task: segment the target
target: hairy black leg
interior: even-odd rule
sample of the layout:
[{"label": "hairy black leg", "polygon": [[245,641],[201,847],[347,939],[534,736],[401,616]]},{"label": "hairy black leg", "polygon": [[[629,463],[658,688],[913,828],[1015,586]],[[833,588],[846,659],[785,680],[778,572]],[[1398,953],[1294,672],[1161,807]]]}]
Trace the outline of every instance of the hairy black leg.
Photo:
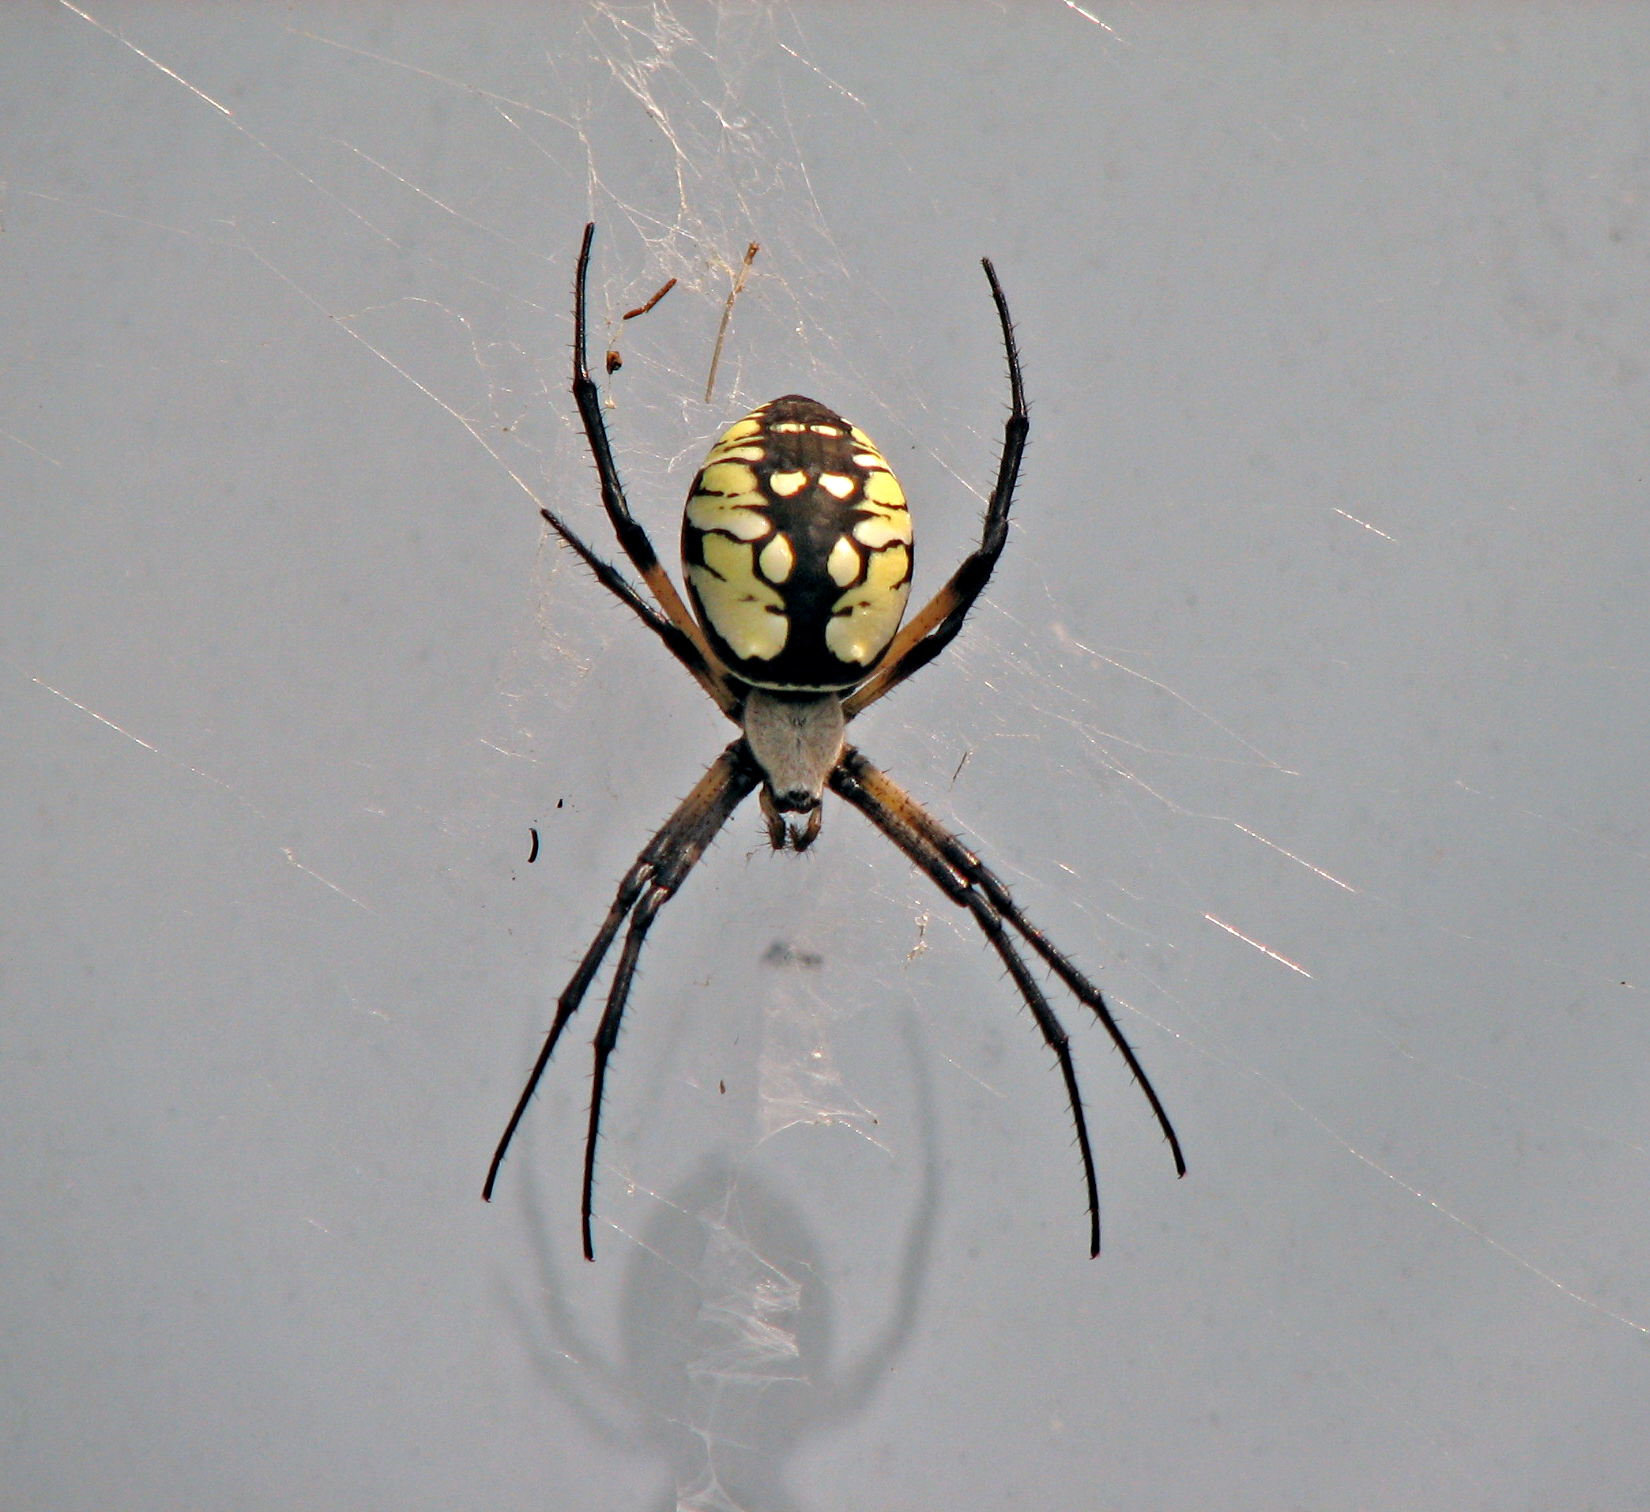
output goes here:
[{"label": "hairy black leg", "polygon": [[581,1218],[583,1249],[586,1260],[594,1260],[592,1233],[593,1191],[600,1115],[608,1062],[614,1049],[645,937],[656,915],[674,891],[655,882],[649,886],[633,913],[609,993],[608,999],[593,1042],[594,1064],[581,1197]]},{"label": "hairy black leg", "polygon": [[851,746],[846,750],[830,780],[830,788],[859,809],[953,901],[970,910],[1009,971],[1060,1064],[1077,1129],[1090,1198],[1091,1244],[1098,1254],[1099,1233],[1098,1190],[1078,1088],[1064,1028],[1012,942],[1005,926],[1012,926],[1053,969],[1075,996],[1096,1014],[1138,1080],[1171,1147],[1178,1174],[1185,1175],[1185,1164],[1177,1137],[1158,1096],[1097,990],[1021,913],[1000,881],[926,810]]},{"label": "hairy black leg", "polygon": [[1006,543],[1012,500],[1029,429],[1019,352],[1004,295],[990,259],[982,259],[1000,322],[1010,377],[1011,399],[997,479],[986,510],[980,546],[965,559],[945,585],[897,634],[876,672],[844,699],[844,714],[849,720],[938,656],[960,631],[964,620],[988,582]]},{"label": "hairy black leg", "polygon": [[628,607],[659,637],[670,651],[715,699],[718,695],[708,682],[708,673],[694,644],[680,628],[646,601],[636,587],[616,569],[602,559],[564,522],[549,509],[542,508],[540,514],[560,539],[575,553],[603,586]]},{"label": "hairy black leg", "polygon": [[565,1027],[580,1005],[626,917],[649,888],[663,891],[660,904],[674,892],[737,807],[757,784],[760,775],[740,738],[729,745],[639,855],[622,880],[602,926],[558,1000],[554,1021],[492,1157],[483,1190],[483,1200],[490,1200],[499,1168]]},{"label": "hairy black leg", "polygon": [[739,698],[728,685],[724,670],[659,560],[647,532],[630,510],[605,424],[599,390],[587,367],[587,280],[595,228],[593,221],[585,227],[575,275],[573,393],[598,474],[603,504],[620,545],[653,594],[664,615],[694,648],[698,665],[689,668],[724,712],[733,715]]},{"label": "hairy black leg", "polygon": [[897,807],[906,823],[924,840],[938,851],[956,874],[983,892],[1000,915],[1053,970],[1074,996],[1095,1014],[1138,1082],[1171,1149],[1178,1176],[1187,1174],[1181,1145],[1159,1097],[1098,988],[1024,915],[1001,880],[965,845],[920,804],[856,750],[848,748],[841,763],[851,768],[859,782],[887,805]]}]

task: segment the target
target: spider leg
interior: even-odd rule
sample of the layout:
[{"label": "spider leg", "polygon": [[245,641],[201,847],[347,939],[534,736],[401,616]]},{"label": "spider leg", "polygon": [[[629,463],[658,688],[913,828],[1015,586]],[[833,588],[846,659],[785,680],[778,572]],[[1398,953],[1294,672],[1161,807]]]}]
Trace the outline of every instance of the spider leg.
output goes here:
[{"label": "spider leg", "polygon": [[842,761],[853,764],[860,781],[887,805],[898,807],[910,825],[961,877],[984,893],[995,909],[1049,966],[1075,997],[1095,1013],[1140,1086],[1169,1144],[1179,1177],[1186,1175],[1186,1166],[1178,1138],[1154,1087],[1098,989],[1046,935],[1026,918],[1000,879],[970,849],[885,774],[850,747]]},{"label": "spider leg", "polygon": [[876,672],[844,699],[844,714],[849,720],[938,656],[953,639],[988,582],[1006,543],[1012,500],[1029,429],[1020,358],[1006,300],[990,259],[982,260],[1000,322],[1009,371],[1011,399],[997,479],[987,506],[980,546],[964,560],[946,584],[896,635]]},{"label": "spider leg", "polygon": [[954,902],[969,909],[1004,962],[1060,1064],[1076,1124],[1090,1198],[1092,1253],[1099,1253],[1098,1195],[1085,1121],[1065,1033],[1041,989],[1030,974],[1006,929],[1010,925],[1050,966],[1059,978],[1100,1020],[1142,1088],[1171,1147],[1178,1175],[1186,1174],[1179,1142],[1154,1088],[1097,989],[1020,911],[1001,881],[904,790],[850,746],[829,779],[831,788],[861,811]]},{"label": "spider leg", "polygon": [[733,714],[738,699],[728,685],[726,672],[658,559],[646,529],[631,514],[605,425],[599,391],[588,370],[586,350],[586,288],[595,226],[592,221],[585,228],[575,276],[574,353],[573,393],[598,474],[603,503],[621,548],[645,581],[666,618],[695,649],[698,665],[689,667],[725,713]]},{"label": "spider leg", "polygon": [[594,1260],[592,1233],[593,1193],[597,1139],[608,1061],[616,1044],[622,1016],[630,994],[637,962],[654,918],[676,889],[657,880],[649,883],[633,914],[593,1044],[594,1064],[581,1198],[581,1221],[583,1248],[586,1260]]},{"label": "spider leg", "polygon": [[557,516],[545,507],[539,512],[552,529],[592,572],[600,583],[632,610],[664,643],[667,648],[688,670],[729,718],[737,718],[737,702],[725,682],[710,675],[692,641],[677,625],[654,608],[622,574],[602,559]]},{"label": "spider leg", "polygon": [[[552,1025],[493,1155],[483,1189],[483,1200],[490,1200],[500,1166],[565,1027],[580,1005],[627,916],[646,908],[648,921],[676,890],[738,806],[760,780],[741,737],[728,746],[647,845],[621,881],[604,922],[560,996]],[[638,930],[633,919],[598,1036],[597,1078],[587,1156],[585,1196],[585,1250],[589,1258],[589,1193],[602,1075],[611,1045],[600,1049],[603,1034],[615,1036],[647,925]]]},{"label": "spider leg", "polygon": [[832,776],[831,787],[858,808],[954,902],[970,911],[1004,964],[1058,1062],[1067,1091],[1084,1171],[1090,1221],[1091,1257],[1100,1254],[1100,1231],[1098,1181],[1068,1036],[1042,988],[1031,975],[1001,917],[988,899],[959,875],[900,810],[870,791],[845,757]]}]

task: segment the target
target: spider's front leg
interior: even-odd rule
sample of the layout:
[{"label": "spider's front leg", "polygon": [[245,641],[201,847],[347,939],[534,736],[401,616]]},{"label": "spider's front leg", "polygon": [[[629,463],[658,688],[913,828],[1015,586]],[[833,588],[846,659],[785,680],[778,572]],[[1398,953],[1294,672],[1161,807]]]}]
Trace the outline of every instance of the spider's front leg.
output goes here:
[{"label": "spider's front leg", "polygon": [[1187,1172],[1178,1139],[1155,1090],[1099,992],[1023,915],[1000,880],[911,796],[850,746],[830,776],[830,788],[857,808],[952,900],[970,911],[1009,972],[1060,1067],[1074,1121],[1089,1203],[1092,1256],[1100,1253],[1099,1187],[1067,1033],[1010,935],[1011,927],[1045,960],[1076,997],[1097,1016],[1138,1081],[1170,1146],[1178,1175]]},{"label": "spider's front leg", "polygon": [[740,803],[747,797],[760,778],[742,738],[731,743],[647,845],[622,880],[602,926],[558,1000],[552,1025],[493,1155],[483,1189],[484,1200],[490,1200],[500,1166],[566,1025],[580,1006],[627,917],[632,919],[596,1040],[596,1074],[591,1107],[583,1201],[585,1254],[591,1259],[589,1220],[596,1140],[606,1063],[613,1047],[647,929],[656,913],[678,888]]},{"label": "spider's front leg", "polygon": [[891,779],[854,750],[843,757],[864,790],[914,832],[916,843],[942,861],[946,868],[982,895],[999,918],[1009,924],[1079,1000],[1095,1014],[1140,1086],[1169,1145],[1178,1176],[1186,1175],[1186,1164],[1176,1132],[1153,1085],[1101,993],[1066,954],[1024,915],[1001,880],[963,843]]}]

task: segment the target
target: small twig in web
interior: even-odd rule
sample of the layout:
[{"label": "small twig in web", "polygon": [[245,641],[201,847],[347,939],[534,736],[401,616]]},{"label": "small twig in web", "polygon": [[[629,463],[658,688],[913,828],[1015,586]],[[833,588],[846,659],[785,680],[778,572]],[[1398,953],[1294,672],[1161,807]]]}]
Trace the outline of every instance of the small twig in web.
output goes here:
[{"label": "small twig in web", "polygon": [[628,311],[621,317],[624,322],[648,314],[675,286],[678,280],[673,276],[665,282],[644,304]]},{"label": "small twig in web", "polygon": [[[673,277],[668,280],[643,304],[624,313],[620,320],[627,321],[647,314],[673,289],[678,280]],[[623,364],[622,356],[616,347],[609,347],[606,352],[605,364],[607,373],[611,374],[621,368]]]},{"label": "small twig in web", "polygon": [[705,402],[710,403],[725,339],[734,304],[744,286],[754,259],[759,250],[759,243],[753,242],[748,245],[743,262],[727,301],[722,317],[711,359],[705,394]]}]

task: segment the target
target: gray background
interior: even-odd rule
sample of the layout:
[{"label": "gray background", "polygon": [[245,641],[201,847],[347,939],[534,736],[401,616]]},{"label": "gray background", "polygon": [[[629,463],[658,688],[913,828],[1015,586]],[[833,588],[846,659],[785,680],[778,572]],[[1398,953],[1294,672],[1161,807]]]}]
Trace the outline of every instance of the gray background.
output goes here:
[{"label": "gray background", "polygon": [[[0,900],[0,1501],[15,1508],[1577,1508],[1650,1504],[1646,942],[1646,21],[1635,7],[1020,7],[152,8],[12,5],[0,16],[3,890]],[[622,333],[612,421],[637,507],[672,560],[678,507],[703,447],[750,403],[800,388],[868,428],[900,470],[917,513],[919,592],[966,549],[998,449],[1006,385],[979,255],[995,257],[1021,331],[1035,426],[1011,544],[988,598],[951,654],[857,726],[860,743],[995,860],[1033,917],[1102,979],[1178,1124],[1193,1170],[1182,1183],[1115,1055],[1067,999],[1101,1167],[1107,1250],[1090,1263],[1062,1090],[1027,1015],[972,928],[841,804],[808,858],[772,857],[744,812],[657,927],[610,1082],[594,1267],[576,1251],[589,1020],[559,1054],[489,1209],[479,1179],[560,986],[630,858],[727,737],[716,711],[539,528],[543,500],[608,544],[566,389],[572,257],[594,216],[597,340],[669,275],[679,289]],[[758,240],[712,404],[702,390],[730,268]]]}]

